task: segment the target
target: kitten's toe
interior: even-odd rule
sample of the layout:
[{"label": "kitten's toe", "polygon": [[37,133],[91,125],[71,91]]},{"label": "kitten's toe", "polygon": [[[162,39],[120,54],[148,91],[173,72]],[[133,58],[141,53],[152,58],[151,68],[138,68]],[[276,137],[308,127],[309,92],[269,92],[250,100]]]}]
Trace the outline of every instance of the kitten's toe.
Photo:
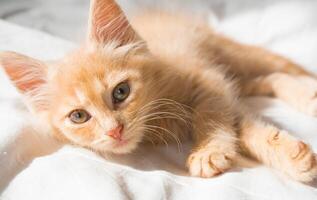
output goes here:
[{"label": "kitten's toe", "polygon": [[309,146],[304,143],[300,141],[296,143],[296,147],[294,149],[291,153],[289,158],[287,162],[288,162],[289,167],[288,168],[288,174],[296,180],[303,182],[309,182],[313,180],[313,179],[317,177],[317,158],[316,156],[310,148]]},{"label": "kitten's toe", "polygon": [[232,159],[230,155],[227,155],[223,153],[214,152],[206,150],[200,150],[197,152],[195,152],[190,155],[187,162],[187,165],[189,169],[190,174],[193,176],[201,177],[206,178],[212,177],[218,175],[222,173],[231,167],[232,163]]}]

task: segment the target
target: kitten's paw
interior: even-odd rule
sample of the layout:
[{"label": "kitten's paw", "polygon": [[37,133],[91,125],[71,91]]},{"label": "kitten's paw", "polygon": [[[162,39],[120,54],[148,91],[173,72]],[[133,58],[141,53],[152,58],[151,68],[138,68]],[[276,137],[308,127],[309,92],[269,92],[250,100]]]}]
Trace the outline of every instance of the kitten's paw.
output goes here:
[{"label": "kitten's paw", "polygon": [[287,162],[287,172],[290,176],[296,180],[303,182],[309,182],[313,180],[313,179],[317,177],[317,158],[315,154],[313,152],[308,145],[300,141],[297,141],[294,147],[290,153],[288,158],[286,162]]},{"label": "kitten's paw", "polygon": [[302,112],[313,116],[317,116],[317,79],[309,76],[295,76],[287,74],[281,73],[276,73],[269,75],[269,79],[268,79],[272,86],[275,95],[286,102],[291,105],[298,110]]},{"label": "kitten's paw", "polygon": [[298,98],[302,99],[298,101],[299,103],[299,110],[309,115],[313,116],[317,116],[317,80],[309,80],[311,81],[315,84],[310,85],[306,85],[306,91],[300,96]]},{"label": "kitten's paw", "polygon": [[294,77],[295,81],[297,81],[298,87],[294,87],[293,92],[294,94],[292,102],[298,109],[300,111],[309,115],[313,116],[317,116],[317,80],[312,78],[308,76],[301,76],[299,77]]},{"label": "kitten's paw", "polygon": [[235,155],[235,153],[228,153],[218,152],[206,149],[202,149],[198,151],[193,153],[188,157],[187,164],[190,174],[193,176],[201,177],[206,178],[212,177],[218,175],[222,173],[228,169],[232,166],[232,161]]}]

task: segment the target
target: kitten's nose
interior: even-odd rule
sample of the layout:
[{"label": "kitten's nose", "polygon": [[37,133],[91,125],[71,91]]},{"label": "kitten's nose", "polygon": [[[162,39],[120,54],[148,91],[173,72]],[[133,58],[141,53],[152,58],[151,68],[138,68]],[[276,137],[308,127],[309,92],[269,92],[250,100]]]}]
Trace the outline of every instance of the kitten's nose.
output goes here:
[{"label": "kitten's nose", "polygon": [[107,135],[111,137],[116,140],[119,140],[120,142],[122,135],[123,125],[118,125],[117,127],[109,131],[108,131]]}]

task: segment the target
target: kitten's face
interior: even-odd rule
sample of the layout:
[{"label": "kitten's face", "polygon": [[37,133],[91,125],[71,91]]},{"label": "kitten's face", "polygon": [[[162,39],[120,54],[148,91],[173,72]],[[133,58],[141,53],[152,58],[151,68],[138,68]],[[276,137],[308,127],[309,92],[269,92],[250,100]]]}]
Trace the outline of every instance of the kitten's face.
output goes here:
[{"label": "kitten's face", "polygon": [[33,113],[40,114],[41,118],[47,119],[48,123],[59,133],[75,144],[91,148],[96,150],[109,151],[116,153],[127,153],[134,149],[143,137],[145,124],[144,120],[149,108],[148,104],[155,99],[162,88],[157,87],[157,76],[149,75],[149,71],[153,74],[154,70],[148,70],[152,61],[146,54],[146,48],[135,49],[136,46],[140,47],[144,42],[132,28],[120,8],[114,0],[91,0],[91,5],[89,21],[87,43],[84,47],[91,50],[80,50],[53,66],[49,66],[45,63],[27,56],[10,52],[0,53],[0,64],[18,89],[24,96],[30,109]]},{"label": "kitten's face", "polygon": [[[52,78],[49,83],[52,91],[52,99],[50,103],[50,109],[46,111],[50,121],[55,128],[72,142],[79,145],[89,147],[96,150],[107,151],[115,153],[127,153],[134,149],[141,140],[143,136],[143,129],[144,125],[140,119],[147,112],[142,108],[150,101],[151,91],[149,88],[152,84],[145,79],[143,71],[145,64],[143,58],[130,56],[130,58],[110,58],[102,53],[94,53],[89,55],[80,53],[71,57],[66,61],[57,66],[61,70],[54,73]],[[109,135],[109,131],[116,129],[119,126],[121,130],[121,139],[115,138]]]}]

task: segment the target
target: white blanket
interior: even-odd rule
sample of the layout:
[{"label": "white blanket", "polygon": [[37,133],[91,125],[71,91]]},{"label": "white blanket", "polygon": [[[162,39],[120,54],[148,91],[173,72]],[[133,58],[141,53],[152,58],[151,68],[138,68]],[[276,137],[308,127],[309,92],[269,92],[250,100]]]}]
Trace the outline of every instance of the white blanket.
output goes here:
[{"label": "white blanket", "polygon": [[[24,109],[15,90],[9,83],[6,77],[1,72],[0,77],[0,186],[1,200],[40,200],[44,199],[61,200],[68,199],[85,200],[90,199],[97,200],[112,199],[142,199],[146,200],[159,199],[204,199],[227,200],[275,200],[312,200],[317,199],[317,181],[311,185],[305,185],[291,181],[271,169],[261,166],[249,167],[238,167],[218,177],[210,179],[193,178],[188,176],[184,168],[184,161],[189,148],[185,144],[180,153],[175,146],[164,147],[155,147],[147,146],[130,155],[120,156],[113,156],[107,160],[87,150],[69,146],[60,146],[48,137],[36,132],[36,128],[30,126],[28,121],[29,115]],[[287,1],[261,8],[250,9],[246,12],[238,10],[237,1],[226,1],[230,2],[219,20],[214,20],[213,14],[211,22],[222,32],[244,42],[258,44],[287,56],[302,64],[309,69],[317,72],[317,23],[316,18],[317,3],[313,1]],[[35,31],[22,28],[0,21],[0,50],[13,50],[43,59],[55,59],[74,47],[70,43]],[[248,104],[257,112],[311,144],[313,148],[317,153],[317,119],[299,113],[277,100],[261,98],[247,100]]]}]

